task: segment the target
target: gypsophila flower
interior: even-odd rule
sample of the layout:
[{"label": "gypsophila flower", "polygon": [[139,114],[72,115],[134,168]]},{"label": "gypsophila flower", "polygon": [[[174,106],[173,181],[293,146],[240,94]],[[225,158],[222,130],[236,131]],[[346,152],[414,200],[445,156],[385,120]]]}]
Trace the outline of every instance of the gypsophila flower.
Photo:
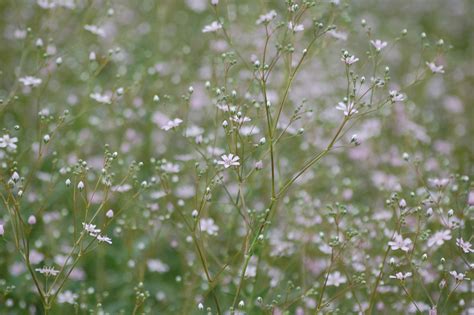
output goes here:
[{"label": "gypsophila flower", "polygon": [[44,266],[45,267],[34,269],[38,272],[48,277],[49,276],[55,276],[59,274],[59,271],[54,269],[54,267]]},{"label": "gypsophila flower", "polygon": [[222,24],[217,21],[213,21],[211,24],[204,26],[204,28],[202,30],[203,33],[215,32],[221,29],[222,29]]},{"label": "gypsophila flower", "polygon": [[336,107],[337,110],[343,111],[345,116],[350,116],[354,114],[358,113],[358,111],[355,107],[354,103],[352,102],[348,103],[350,104],[346,104],[343,102],[339,102],[337,106]]},{"label": "gypsophila flower", "polygon": [[304,25],[302,24],[294,24],[294,23],[290,21],[288,24],[288,28],[294,32],[299,32],[304,31]]},{"label": "gypsophila flower", "polygon": [[262,15],[257,19],[256,24],[258,25],[264,23],[268,23],[276,17],[277,15],[276,11],[272,10],[267,13]]},{"label": "gypsophila flower", "polygon": [[93,93],[91,93],[89,97],[95,100],[100,103],[105,104],[111,104],[111,96],[107,94]]},{"label": "gypsophila flower", "polygon": [[86,25],[85,24],[84,29],[90,32],[95,35],[99,36],[100,37],[106,37],[106,33],[104,29],[95,25]]},{"label": "gypsophila flower", "polygon": [[399,272],[394,275],[392,275],[388,276],[392,279],[397,279],[401,281],[403,281],[407,278],[412,276],[412,273],[410,272],[405,273]]},{"label": "gypsophila flower", "polygon": [[443,74],[445,73],[444,68],[442,65],[437,66],[434,62],[426,62],[427,67],[428,66],[432,73]]},{"label": "gypsophila flower", "polygon": [[25,86],[37,87],[38,86],[42,83],[42,80],[39,78],[31,76],[26,76],[19,79],[19,81]]},{"label": "gypsophila flower", "polygon": [[10,137],[10,135],[6,134],[1,137],[0,138],[0,148],[5,148],[10,151],[15,150],[17,147],[16,143],[18,142],[18,138],[16,137]]},{"label": "gypsophila flower", "polygon": [[429,183],[437,188],[441,189],[442,188],[446,186],[449,182],[450,181],[449,178],[432,178],[428,179]]},{"label": "gypsophila flower", "polygon": [[222,161],[218,161],[217,163],[224,166],[224,168],[228,168],[232,166],[238,166],[241,164],[237,161],[239,161],[240,157],[232,154],[230,153],[230,154],[221,156]]},{"label": "gypsophila flower", "polygon": [[219,231],[219,227],[215,224],[213,219],[211,218],[203,218],[199,220],[200,224],[200,227],[202,232],[206,232],[208,234],[212,236],[216,236],[218,231]]},{"label": "gypsophila flower", "polygon": [[395,90],[393,90],[389,92],[390,98],[392,102],[403,102],[405,100],[405,96],[397,91]]},{"label": "gypsophila flower", "polygon": [[4,234],[5,233],[3,224],[0,224],[0,236],[3,236]]},{"label": "gypsophila flower", "polygon": [[76,300],[79,296],[69,290],[65,290],[67,291],[61,292],[59,293],[57,297],[57,302],[60,304],[66,303],[71,304],[75,304],[76,302]]},{"label": "gypsophila flower", "polygon": [[436,232],[434,235],[429,238],[427,243],[428,247],[432,247],[434,245],[440,246],[445,243],[443,242],[449,240],[452,238],[450,230],[443,230],[445,231]]},{"label": "gypsophila flower", "polygon": [[96,228],[96,225],[92,224],[88,224],[83,222],[82,224],[85,231],[90,234],[90,235],[95,237],[97,234],[101,232],[101,230]]},{"label": "gypsophila flower", "polygon": [[387,42],[377,39],[376,41],[372,40],[370,41],[371,43],[377,51],[380,51],[387,46]]},{"label": "gypsophila flower", "polygon": [[464,253],[473,253],[474,251],[474,250],[471,243],[467,241],[464,241],[463,238],[457,238],[456,241],[456,245],[461,248]]},{"label": "gypsophila flower", "polygon": [[341,284],[346,283],[347,279],[347,278],[338,271],[335,271],[335,272],[328,275],[327,280],[327,286],[332,286],[339,287]]},{"label": "gypsophila flower", "polygon": [[243,116],[234,115],[231,119],[232,120],[238,124],[242,124],[246,122],[250,122],[251,120],[251,118]]},{"label": "gypsophila flower", "polygon": [[343,56],[341,59],[345,64],[350,65],[351,65],[357,62],[358,60],[359,62],[359,58],[357,58],[353,55],[349,56]]},{"label": "gypsophila flower", "polygon": [[403,251],[407,252],[410,250],[410,246],[412,243],[412,241],[408,238],[403,239],[403,238],[400,234],[396,233],[395,234],[393,240],[394,241],[389,241],[388,244],[391,248],[393,250],[397,250],[399,249]]},{"label": "gypsophila flower", "polygon": [[178,127],[178,126],[184,121],[178,118],[175,118],[175,119],[168,121],[165,125],[161,127],[161,129],[167,131],[174,128]]},{"label": "gypsophila flower", "polygon": [[112,244],[112,242],[111,238],[110,238],[105,235],[97,235],[97,237],[96,237],[99,243],[106,242],[104,243]]},{"label": "gypsophila flower", "polygon": [[164,273],[170,270],[169,266],[158,259],[148,259],[147,262],[147,266],[149,271],[153,272]]},{"label": "gypsophila flower", "polygon": [[109,218],[113,218],[114,214],[114,211],[111,209],[109,209],[106,213],[106,217]]},{"label": "gypsophila flower", "polygon": [[451,271],[450,274],[454,277],[457,282],[460,282],[464,280],[470,280],[470,278],[466,278],[464,273],[459,273],[456,271]]},{"label": "gypsophila flower", "polygon": [[164,164],[161,167],[162,170],[167,173],[178,173],[180,170],[180,166],[176,164],[170,163],[172,162],[168,162]]}]

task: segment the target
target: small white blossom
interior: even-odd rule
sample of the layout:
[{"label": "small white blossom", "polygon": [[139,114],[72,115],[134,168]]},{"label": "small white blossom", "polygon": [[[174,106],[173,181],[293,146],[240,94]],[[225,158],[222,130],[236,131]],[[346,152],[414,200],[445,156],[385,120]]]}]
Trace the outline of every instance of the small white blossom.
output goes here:
[{"label": "small white blossom", "polygon": [[34,269],[38,272],[46,276],[55,276],[59,274],[59,271],[54,269],[54,267],[53,267],[43,266],[45,267]]},{"label": "small white blossom", "polygon": [[202,232],[205,232],[210,235],[214,235],[215,236],[219,230],[219,227],[215,224],[213,219],[211,218],[202,218],[200,221],[200,227]]},{"label": "small white blossom", "polygon": [[37,87],[38,86],[42,83],[42,80],[39,78],[31,76],[26,76],[19,79],[19,81],[25,86]]},{"label": "small white blossom", "polygon": [[394,275],[392,275],[388,276],[392,279],[397,279],[401,281],[403,281],[407,278],[412,276],[412,273],[410,272],[405,273],[399,272]]},{"label": "small white blossom", "polygon": [[348,104],[342,103],[344,102],[339,102],[337,106],[336,107],[337,110],[343,111],[345,116],[350,116],[354,114],[358,113],[358,111],[355,107],[354,103],[352,102],[351,102]]},{"label": "small white blossom", "polygon": [[114,211],[111,209],[109,209],[106,213],[106,217],[109,218],[113,218],[114,214]]},{"label": "small white blossom", "polygon": [[69,290],[66,290],[66,291],[59,293],[57,297],[57,303],[61,304],[66,303],[71,304],[75,304],[78,297],[78,295],[74,293]]},{"label": "small white blossom", "polygon": [[90,235],[95,237],[97,234],[101,232],[101,230],[96,228],[96,225],[92,224],[88,224],[83,222],[82,224],[85,231],[89,233]]},{"label": "small white blossom", "polygon": [[204,27],[202,30],[203,33],[215,32],[222,28],[222,24],[216,21],[214,21],[210,24],[205,26]]},{"label": "small white blossom", "polygon": [[1,137],[0,138],[0,148],[5,148],[8,150],[15,150],[17,147],[16,143],[18,142],[18,138],[14,137],[10,137],[10,135],[6,134]]},{"label": "small white blossom", "polygon": [[408,238],[403,239],[403,238],[400,234],[396,233],[395,234],[393,240],[394,241],[389,241],[388,244],[391,248],[393,250],[397,250],[399,249],[403,251],[408,252],[412,243],[412,241]]},{"label": "small white blossom", "polygon": [[392,102],[403,102],[405,100],[405,96],[397,91],[395,90],[393,90],[389,92],[390,98]]},{"label": "small white blossom", "polygon": [[99,36],[100,37],[106,37],[106,33],[104,29],[95,25],[86,25],[85,24],[84,29],[90,32],[95,35]]},{"label": "small white blossom", "polygon": [[465,274],[461,273],[459,273],[456,271],[451,271],[450,274],[454,277],[457,282],[460,282],[464,280],[470,280],[470,279],[465,277]]},{"label": "small white blossom", "polygon": [[97,239],[99,242],[100,243],[104,242],[110,244],[112,244],[112,242],[111,238],[110,238],[105,235],[97,235]]},{"label": "small white blossom", "polygon": [[339,287],[341,284],[346,283],[347,280],[345,276],[340,273],[339,271],[335,271],[334,273],[328,275],[327,282],[327,286],[334,286]]},{"label": "small white blossom", "polygon": [[341,62],[342,61],[348,65],[351,65],[357,62],[358,60],[359,62],[359,58],[357,58],[353,55],[349,56],[344,56],[341,58]]},{"label": "small white blossom", "polygon": [[222,155],[221,157],[222,161],[218,161],[217,163],[224,166],[224,168],[228,168],[232,166],[238,166],[241,164],[237,161],[239,161],[240,157],[232,154],[227,154],[229,155]]},{"label": "small white blossom", "polygon": [[178,126],[184,121],[178,118],[175,118],[175,119],[168,121],[165,125],[161,127],[161,129],[167,131],[174,128],[178,127]]},{"label": "small white blossom", "polygon": [[432,247],[434,245],[440,246],[445,243],[443,242],[449,240],[452,238],[450,230],[446,230],[444,231],[436,232],[434,235],[429,238],[427,243],[428,247]]},{"label": "small white blossom", "polygon": [[433,62],[426,62],[426,64],[430,69],[432,72],[433,73],[444,74],[445,72],[442,65],[437,65]]},{"label": "small white blossom", "polygon": [[33,225],[36,224],[37,221],[35,216],[34,215],[30,215],[28,219],[28,223],[29,225]]},{"label": "small white blossom", "polygon": [[387,42],[377,39],[376,41],[372,40],[370,41],[373,46],[374,46],[377,51],[380,51],[387,46]]},{"label": "small white blossom", "polygon": [[268,23],[276,17],[277,15],[276,11],[272,10],[271,11],[265,14],[261,15],[260,16],[257,20],[256,23],[258,25],[264,23]]},{"label": "small white blossom", "polygon": [[110,104],[111,102],[111,96],[107,94],[93,93],[91,93],[90,96],[91,98],[100,103],[106,104]]},{"label": "small white blossom", "polygon": [[304,31],[304,25],[302,24],[294,24],[290,21],[288,24],[288,28],[294,32],[299,32]]},{"label": "small white blossom", "polygon": [[456,241],[456,245],[462,249],[464,253],[473,253],[474,251],[474,250],[471,243],[467,241],[465,241],[461,238],[457,238]]}]

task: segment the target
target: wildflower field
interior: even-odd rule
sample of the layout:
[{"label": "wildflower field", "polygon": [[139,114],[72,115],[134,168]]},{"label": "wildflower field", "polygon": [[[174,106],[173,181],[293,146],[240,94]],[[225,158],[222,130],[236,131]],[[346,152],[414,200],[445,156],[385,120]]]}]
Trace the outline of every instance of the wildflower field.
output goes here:
[{"label": "wildflower field", "polygon": [[297,314],[474,314],[474,237],[474,106],[474,2],[470,0],[92,0],[0,0],[0,314],[227,314]]}]

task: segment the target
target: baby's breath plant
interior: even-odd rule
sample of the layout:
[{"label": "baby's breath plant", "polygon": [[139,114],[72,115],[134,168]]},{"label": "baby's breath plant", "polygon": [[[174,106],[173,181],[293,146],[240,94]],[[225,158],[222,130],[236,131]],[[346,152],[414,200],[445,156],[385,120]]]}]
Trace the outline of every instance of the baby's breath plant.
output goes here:
[{"label": "baby's breath plant", "polygon": [[0,314],[266,314],[470,314],[472,310],[472,225],[474,202],[471,93],[473,40],[465,36],[473,24],[464,13],[474,8],[469,1],[387,1],[299,0],[265,1],[201,0],[164,1],[8,0],[0,3],[0,276]]}]

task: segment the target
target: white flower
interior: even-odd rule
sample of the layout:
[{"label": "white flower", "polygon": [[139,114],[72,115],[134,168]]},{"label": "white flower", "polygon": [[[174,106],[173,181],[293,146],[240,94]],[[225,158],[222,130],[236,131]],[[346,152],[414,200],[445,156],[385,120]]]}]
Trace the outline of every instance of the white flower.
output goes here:
[{"label": "white flower", "polygon": [[89,233],[92,236],[96,237],[99,232],[100,234],[101,230],[96,228],[96,225],[92,224],[88,224],[83,222],[82,224],[85,231]]},{"label": "white flower", "polygon": [[347,33],[343,32],[339,32],[335,30],[331,30],[326,33],[336,39],[346,41],[348,37]]},{"label": "white flower", "polygon": [[110,104],[111,102],[111,96],[107,94],[93,93],[92,94],[91,92],[90,97],[100,103],[106,104]]},{"label": "white flower", "polygon": [[219,232],[219,227],[215,224],[213,219],[211,218],[202,218],[200,221],[200,227],[202,232],[205,232],[210,235],[217,235],[218,230]]},{"label": "white flower", "polygon": [[202,30],[203,33],[215,32],[222,28],[222,24],[216,21],[214,21],[210,24],[205,26],[204,27]]},{"label": "white flower", "polygon": [[149,271],[152,272],[164,273],[170,270],[169,266],[158,259],[148,259],[147,262],[147,266]]},{"label": "white flower", "polygon": [[428,247],[432,247],[434,245],[440,246],[445,243],[443,242],[449,240],[452,238],[450,230],[446,230],[444,231],[436,232],[434,235],[429,238],[427,243]]},{"label": "white flower", "polygon": [[219,1],[220,0],[211,0],[211,5],[215,5],[214,6],[218,5]]},{"label": "white flower", "polygon": [[351,65],[357,62],[358,61],[360,60],[353,55],[350,56],[344,56],[341,58],[341,62],[342,61],[348,65]]},{"label": "white flower", "polygon": [[372,40],[370,41],[372,45],[376,48],[377,51],[379,51],[386,47],[387,46],[387,42],[382,41],[378,39],[376,41]]},{"label": "white flower", "polygon": [[110,238],[105,235],[97,235],[97,239],[99,242],[100,243],[105,242],[109,244],[112,244],[112,242],[111,238]]},{"label": "white flower", "polygon": [[334,286],[338,287],[339,285],[344,283],[347,281],[346,277],[339,272],[340,271],[336,271],[333,273],[328,275],[327,284],[327,286]]},{"label": "white flower", "polygon": [[456,281],[460,282],[464,280],[470,280],[470,279],[465,277],[465,274],[461,273],[457,273],[456,271],[451,271],[450,273],[456,280]]},{"label": "white flower", "polygon": [[161,167],[162,170],[167,173],[178,173],[180,170],[180,166],[176,164],[170,163],[172,162],[168,162],[164,164]]},{"label": "white flower", "polygon": [[238,162],[240,158],[239,156],[234,156],[234,155],[230,153],[230,154],[221,156],[222,161],[218,161],[217,163],[224,166],[224,168],[228,168],[232,166],[238,166],[241,164]]},{"label": "white flower", "polygon": [[464,253],[473,253],[474,251],[474,250],[472,247],[471,249],[472,245],[470,242],[466,241],[465,241],[461,238],[457,238],[456,241],[456,245],[462,249]]},{"label": "white flower", "polygon": [[433,73],[444,74],[445,72],[442,65],[437,66],[434,62],[426,62],[426,64],[430,69],[432,72]]},{"label": "white flower", "polygon": [[344,102],[339,102],[337,106],[336,105],[336,109],[343,111],[345,116],[350,116],[359,112],[355,108],[355,106],[353,102],[351,102],[348,104],[342,103]]},{"label": "white flower", "polygon": [[85,24],[84,29],[90,32],[95,35],[99,36],[100,37],[106,37],[106,34],[104,29],[95,25],[86,25]]},{"label": "white flower", "polygon": [[55,7],[56,5],[55,1],[51,0],[37,0],[37,3],[41,8],[46,9],[51,9]]},{"label": "white flower", "polygon": [[273,10],[265,14],[261,15],[260,16],[257,20],[256,23],[258,25],[264,23],[268,23],[276,17],[277,15],[276,11]]},{"label": "white flower", "polygon": [[304,31],[304,25],[302,24],[294,24],[290,21],[288,24],[288,28],[294,32],[299,32]]},{"label": "white flower", "polygon": [[77,188],[81,191],[84,189],[85,185],[83,182],[84,181],[80,181],[77,186]]},{"label": "white flower", "polygon": [[178,126],[184,121],[178,118],[175,118],[175,119],[168,121],[165,125],[161,127],[161,129],[167,131],[174,128],[178,127]]},{"label": "white flower", "polygon": [[42,82],[43,81],[39,78],[31,76],[26,76],[19,79],[19,81],[25,86],[30,86],[35,87],[39,86]]},{"label": "white flower", "polygon": [[60,304],[66,303],[70,304],[74,304],[75,303],[77,298],[78,298],[78,295],[68,290],[65,291],[60,293],[59,293],[57,297],[57,302]]},{"label": "white flower", "polygon": [[429,183],[434,186],[438,188],[442,188],[448,184],[450,180],[449,178],[431,178],[427,180],[429,181]]},{"label": "white flower", "polygon": [[405,100],[405,96],[397,91],[395,90],[391,90],[389,93],[391,101],[394,102],[403,102]]},{"label": "white flower", "polygon": [[244,116],[233,115],[235,116],[231,117],[231,120],[239,124],[242,124],[246,122],[250,122],[251,120],[251,118]]},{"label": "white flower", "polygon": [[34,269],[38,272],[45,275],[46,276],[55,276],[59,274],[59,271],[54,269],[54,267],[43,266],[45,267],[41,268]]},{"label": "white flower", "polygon": [[35,216],[34,215],[30,215],[27,222],[28,222],[29,225],[33,225],[36,224],[37,221]]},{"label": "white flower", "polygon": [[5,233],[3,224],[0,224],[0,236],[3,236],[4,234]]},{"label": "white flower", "polygon": [[403,251],[408,252],[412,243],[412,242],[409,238],[403,239],[403,237],[397,233],[395,233],[393,241],[389,241],[388,244],[391,248],[393,250],[397,250],[399,249]]},{"label": "white flower", "polygon": [[111,209],[109,209],[106,213],[106,217],[109,218],[113,218],[114,214],[114,211]]},{"label": "white flower", "polygon": [[394,275],[390,275],[390,278],[393,279],[397,279],[401,281],[403,281],[407,278],[412,276],[412,273],[410,272],[405,273],[399,272]]},{"label": "white flower", "polygon": [[10,137],[10,135],[6,134],[1,137],[0,138],[0,148],[5,148],[8,150],[15,150],[17,147],[16,143],[18,142],[18,138],[14,137]]}]

